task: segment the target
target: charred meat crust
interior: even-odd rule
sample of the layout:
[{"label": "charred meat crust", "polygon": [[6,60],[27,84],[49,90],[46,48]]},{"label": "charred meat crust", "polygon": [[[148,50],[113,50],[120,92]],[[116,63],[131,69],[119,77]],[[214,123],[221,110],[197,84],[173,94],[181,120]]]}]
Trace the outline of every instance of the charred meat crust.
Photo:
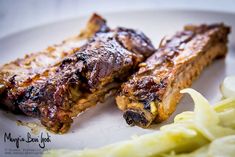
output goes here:
[{"label": "charred meat crust", "polygon": [[[55,71],[49,72],[48,76],[53,76],[48,78],[44,82],[33,85],[34,90],[28,94],[29,96],[24,97],[19,106],[26,114],[40,116],[43,124],[53,131],[62,133],[66,132],[72,121],[72,117],[77,116],[71,110],[74,106],[79,105],[79,100],[83,99],[87,99],[88,95],[96,94],[100,97],[96,102],[100,101],[110,89],[101,93],[98,93],[106,88],[107,85],[114,82],[121,82],[120,78],[126,78],[137,66],[140,62],[144,60],[144,52],[140,50],[135,53],[128,50],[120,44],[119,38],[119,34],[124,31],[115,30],[107,33],[99,33],[78,51],[73,55],[63,61]],[[78,113],[91,106],[84,106],[81,102]],[[36,104],[37,108],[36,112],[31,112],[32,107]],[[153,47],[147,51],[149,53],[154,51]],[[121,41],[125,41],[124,37]],[[149,45],[151,43],[145,43]],[[95,105],[91,103],[90,105]]]},{"label": "charred meat crust", "polygon": [[[124,117],[128,124],[141,126],[142,127],[148,127],[153,122],[159,122],[168,118],[172,113],[181,97],[179,91],[183,88],[189,87],[194,79],[198,76],[204,67],[210,63],[213,59],[225,56],[227,49],[226,45],[227,41],[227,36],[230,30],[228,27],[221,24],[214,24],[212,25],[206,25],[196,26],[190,25],[185,27],[184,31],[178,32],[171,38],[167,39],[163,39],[157,51],[143,63],[141,63],[139,71],[129,78],[129,80],[121,86],[121,91],[116,98],[117,105],[124,113]],[[143,118],[145,122],[143,123]]]},{"label": "charred meat crust", "polygon": [[[131,29],[119,28],[111,30],[106,26],[101,26],[102,31],[96,32],[94,36],[89,38],[86,44],[80,47],[56,64],[48,68],[33,81],[23,88],[14,88],[18,95],[14,98],[8,98],[12,101],[17,103],[13,104],[18,107],[23,113],[29,116],[38,117],[41,121],[41,123],[47,127],[47,129],[56,133],[63,133],[67,132],[72,122],[72,118],[91,106],[104,99],[105,95],[111,91],[118,88],[121,82],[123,82],[130,74],[134,72],[139,63],[145,60],[145,58],[152,54],[155,50],[149,39],[142,33]],[[83,33],[82,36],[86,36]]]},{"label": "charred meat crust", "polygon": [[49,69],[58,64],[66,57],[70,55],[75,53],[87,40],[93,36],[98,32],[105,32],[110,31],[106,24],[106,22],[103,18],[96,14],[93,14],[89,20],[86,27],[80,34],[63,41],[61,44],[50,46],[46,49],[40,52],[27,55],[24,58],[13,61],[0,67],[0,107],[10,110],[13,112],[19,113],[23,111],[21,111],[18,106],[18,102],[24,94],[26,89],[29,90],[28,87],[39,79],[41,79],[41,75],[46,75]]},{"label": "charred meat crust", "polygon": [[127,123],[128,124],[132,126],[138,124],[140,126],[146,126],[148,124],[148,120],[146,119],[144,114],[142,113],[130,110],[128,110],[124,112],[123,117],[126,121]]}]

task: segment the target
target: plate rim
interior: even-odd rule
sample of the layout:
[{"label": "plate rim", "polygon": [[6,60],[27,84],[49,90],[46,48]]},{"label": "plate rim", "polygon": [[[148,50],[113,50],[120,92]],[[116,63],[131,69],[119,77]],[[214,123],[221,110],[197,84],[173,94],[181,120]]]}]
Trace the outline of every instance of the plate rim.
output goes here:
[{"label": "plate rim", "polygon": [[66,22],[73,21],[77,19],[89,19],[90,16],[94,13],[96,13],[103,16],[103,17],[110,16],[118,14],[126,14],[130,13],[151,12],[176,12],[178,13],[187,12],[199,14],[198,13],[206,14],[210,13],[211,14],[224,14],[228,16],[235,16],[235,12],[225,11],[204,10],[202,9],[137,9],[139,10],[135,10],[127,11],[129,10],[122,11],[104,12],[92,12],[89,14],[84,15],[80,15],[73,17],[71,17],[54,21],[50,22],[49,22],[28,28],[23,29],[15,32],[10,33],[7,35],[0,37],[0,42],[7,39],[20,34],[24,34],[25,32],[32,31],[36,29],[40,29],[42,27],[47,27],[51,25],[54,25]]}]

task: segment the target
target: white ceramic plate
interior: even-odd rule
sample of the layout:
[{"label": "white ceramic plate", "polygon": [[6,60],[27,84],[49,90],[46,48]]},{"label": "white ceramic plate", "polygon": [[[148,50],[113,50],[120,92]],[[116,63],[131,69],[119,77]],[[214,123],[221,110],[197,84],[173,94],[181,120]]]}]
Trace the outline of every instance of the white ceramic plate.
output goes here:
[{"label": "white ceramic plate", "polygon": [[[136,134],[140,135],[145,133],[152,132],[157,129],[162,125],[172,122],[173,117],[180,112],[193,109],[193,104],[190,98],[185,96],[179,104],[176,112],[172,115],[170,119],[162,124],[156,125],[149,129],[144,129],[137,127],[131,127],[127,125],[122,117],[122,113],[116,107],[112,97],[103,104],[99,104],[79,116],[74,122],[69,132],[63,135],[56,135],[49,132],[50,140],[42,150],[39,146],[40,141],[32,142],[21,141],[17,150],[16,143],[8,140],[4,141],[4,133],[11,134],[12,138],[23,138],[27,139],[27,132],[30,133],[30,129],[24,126],[16,126],[16,120],[35,122],[39,122],[35,119],[22,116],[17,116],[0,110],[0,156],[40,156],[41,151],[52,148],[64,148],[75,149],[92,148],[127,139]],[[160,39],[167,35],[171,35],[176,31],[182,29],[184,25],[189,24],[211,23],[216,22],[223,22],[235,29],[235,14],[214,12],[196,11],[137,11],[133,12],[127,12],[107,14],[102,15],[107,19],[108,25],[112,27],[121,26],[140,29],[151,38],[156,47],[158,46]],[[23,31],[4,38],[0,39],[0,55],[1,57],[0,64],[6,63],[19,57],[23,57],[25,53],[41,51],[48,46],[57,43],[68,37],[78,33],[84,26],[89,17],[87,16],[68,20],[50,24]],[[225,76],[235,74],[235,32],[230,34],[229,52],[226,58],[216,61],[203,71],[199,79],[194,82],[193,88],[200,92],[213,103],[221,98],[219,90],[219,86]],[[40,139],[40,135],[31,134],[32,137]],[[43,136],[46,137],[46,131],[42,130]]]}]

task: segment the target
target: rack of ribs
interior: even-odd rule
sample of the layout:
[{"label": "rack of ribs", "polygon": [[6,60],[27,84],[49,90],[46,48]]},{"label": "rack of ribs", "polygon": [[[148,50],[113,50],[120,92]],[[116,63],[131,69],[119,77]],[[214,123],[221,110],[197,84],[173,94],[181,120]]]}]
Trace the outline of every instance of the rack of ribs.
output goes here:
[{"label": "rack of ribs", "polygon": [[211,25],[204,25],[196,26],[190,25],[185,27],[183,31],[177,33],[171,38],[162,40],[157,51],[144,62],[140,64],[140,69],[136,73],[132,75],[126,83],[122,84],[120,92],[116,98],[117,107],[124,112],[123,117],[129,125],[136,125],[145,128],[149,126],[153,123],[157,123],[165,120],[175,111],[177,103],[180,101],[181,97],[180,90],[190,86],[195,79],[199,76],[203,69],[215,59],[225,56],[227,51],[227,37],[231,29],[223,24],[215,24]]},{"label": "rack of ribs", "polygon": [[[119,27],[115,29],[110,29],[106,24],[105,20],[95,14],[91,19],[86,29],[80,34],[79,39],[72,39],[72,46],[71,40],[63,42],[61,45],[50,48],[42,54],[38,53],[27,56],[23,59],[12,62],[3,66],[0,71],[1,81],[1,96],[0,94],[1,105],[5,106],[12,111],[19,111],[31,117],[38,117],[43,125],[50,131],[57,133],[64,133],[68,131],[74,118],[80,113],[94,105],[98,102],[102,102],[107,95],[113,92],[120,86],[122,82],[127,80],[127,77],[133,73],[137,68],[139,63],[144,61],[148,57],[156,51],[148,38],[142,32],[130,29]],[[80,38],[87,40],[82,46],[75,42],[80,42]],[[45,57],[52,60],[50,64],[44,63]],[[59,55],[69,51],[62,57]],[[55,52],[58,48],[60,52]],[[74,42],[76,46],[73,46]]]}]

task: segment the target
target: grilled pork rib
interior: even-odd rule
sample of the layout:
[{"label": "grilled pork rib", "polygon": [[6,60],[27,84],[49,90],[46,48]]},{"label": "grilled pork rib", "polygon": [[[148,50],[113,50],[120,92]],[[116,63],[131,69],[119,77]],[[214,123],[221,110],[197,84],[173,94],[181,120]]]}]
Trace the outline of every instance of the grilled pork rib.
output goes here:
[{"label": "grilled pork rib", "polygon": [[13,112],[21,112],[18,106],[19,97],[24,90],[30,85],[38,79],[39,79],[41,74],[60,62],[64,58],[76,52],[87,40],[93,36],[98,32],[105,32],[109,29],[105,23],[106,23],[104,19],[96,14],[94,14],[90,19],[87,24],[86,28],[77,36],[72,37],[62,42],[61,44],[48,47],[48,48],[40,52],[27,55],[22,59],[18,59],[14,61],[4,65],[0,69],[0,101],[1,107],[11,110]]},{"label": "grilled pork rib", "polygon": [[[23,87],[14,87],[14,95],[16,92],[17,96],[8,98],[17,105],[20,110],[28,116],[37,117],[42,121],[40,122],[48,128],[51,131],[58,133],[65,133],[69,128],[73,120],[72,119],[86,109],[94,105],[98,102],[103,100],[106,94],[113,90],[117,89],[124,80],[132,73],[133,73],[139,63],[143,61],[155,51],[155,50],[150,41],[143,33],[130,29],[122,28],[118,28],[111,30],[106,26],[102,26],[103,31],[98,31],[94,36],[89,39],[87,43],[79,48],[56,64],[48,68],[35,79]],[[10,81],[14,83],[15,78]]]},{"label": "grilled pork rib", "polygon": [[151,123],[160,122],[168,118],[174,111],[181,97],[180,90],[190,86],[193,80],[197,78],[205,67],[212,62],[215,58],[224,57],[227,51],[227,39],[230,29],[222,24],[213,24],[215,25],[186,26],[184,30],[175,34],[171,39],[166,39],[162,41],[157,51],[143,63],[140,64],[141,67],[137,73],[130,77],[129,81],[122,85],[120,94],[115,99],[120,110],[125,111],[123,116],[129,125],[137,125],[141,127],[148,127]]}]

